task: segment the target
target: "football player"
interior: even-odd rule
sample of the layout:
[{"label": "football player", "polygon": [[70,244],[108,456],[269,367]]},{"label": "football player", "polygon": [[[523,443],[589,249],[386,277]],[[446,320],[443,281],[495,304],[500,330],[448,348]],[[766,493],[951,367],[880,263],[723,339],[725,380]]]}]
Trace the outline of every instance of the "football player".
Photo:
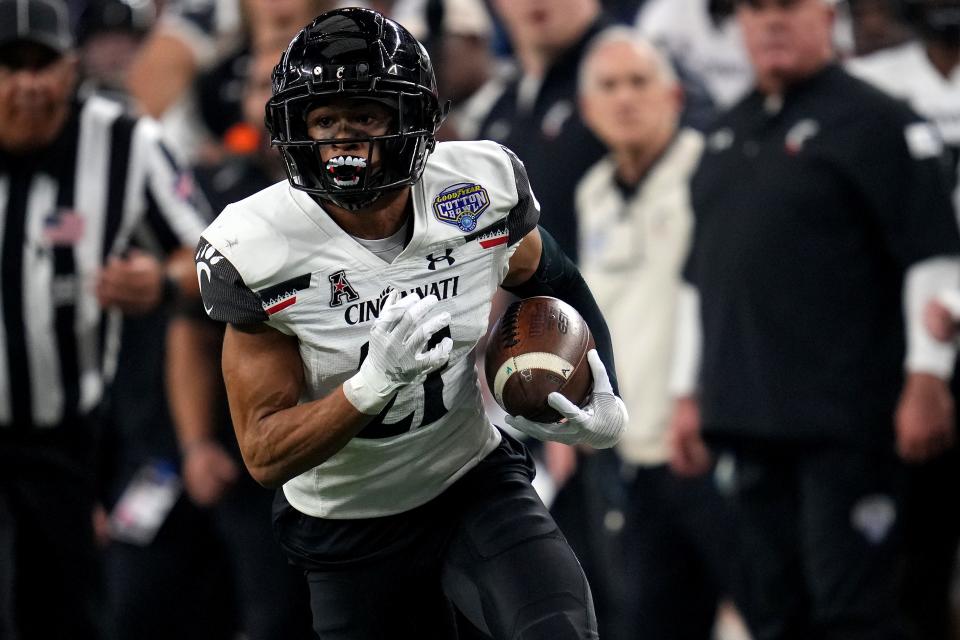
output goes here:
[{"label": "football player", "polygon": [[309,579],[315,631],[323,638],[453,638],[464,620],[493,638],[596,638],[597,626],[589,589],[578,561],[530,484],[533,464],[524,447],[488,422],[482,406],[472,350],[485,331],[492,298],[499,285],[521,296],[552,295],[569,302],[589,322],[598,348],[588,355],[594,379],[592,397],[582,409],[556,393],[548,401],[566,420],[544,425],[513,416],[507,422],[533,437],[602,448],[615,445],[628,417],[617,391],[608,329],[578,271],[537,223],[539,210],[521,161],[495,142],[434,142],[446,110],[438,101],[433,70],[424,48],[402,26],[369,9],[341,9],[320,15],[293,39],[275,70],[266,121],[290,178],[227,208],[203,234],[196,257],[204,304],[210,317],[229,323],[224,341],[223,370],[238,442],[250,474],[265,486],[282,487],[275,500],[274,523],[282,547]]}]

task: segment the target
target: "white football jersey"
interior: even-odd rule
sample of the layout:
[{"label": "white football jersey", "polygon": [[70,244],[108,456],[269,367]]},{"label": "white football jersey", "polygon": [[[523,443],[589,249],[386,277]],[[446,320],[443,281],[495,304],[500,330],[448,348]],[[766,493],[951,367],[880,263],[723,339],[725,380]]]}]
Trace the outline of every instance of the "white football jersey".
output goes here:
[{"label": "white football jersey", "polygon": [[438,296],[437,310],[451,313],[451,326],[435,336],[436,342],[448,335],[454,340],[448,365],[407,387],[344,448],[322,464],[287,482],[282,489],[291,505],[310,516],[333,518],[368,518],[407,511],[434,498],[499,445],[500,435],[484,415],[472,349],[485,332],[493,294],[506,275],[515,244],[535,226],[540,213],[521,162],[500,144],[485,142],[441,142],[429,159],[422,177],[412,188],[413,230],[407,246],[390,264],[376,256],[340,228],[310,196],[281,182],[227,208],[203,234],[196,258],[205,308],[212,319],[239,324],[261,322],[298,339],[306,377],[305,402],[328,395],[356,372],[367,351],[370,328],[389,290]]}]

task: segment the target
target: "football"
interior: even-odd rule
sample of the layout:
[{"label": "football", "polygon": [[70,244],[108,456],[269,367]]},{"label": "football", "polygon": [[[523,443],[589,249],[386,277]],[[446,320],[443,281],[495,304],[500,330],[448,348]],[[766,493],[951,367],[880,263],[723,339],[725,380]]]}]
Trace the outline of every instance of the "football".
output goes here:
[{"label": "football", "polygon": [[547,404],[547,396],[556,390],[581,407],[591,393],[593,377],[586,356],[595,345],[589,328],[578,312],[565,302],[552,297],[541,296],[519,300],[510,305],[493,326],[488,337],[485,355],[485,376],[489,387],[497,402],[508,414],[523,416],[534,421],[548,423],[558,421],[563,417]]}]

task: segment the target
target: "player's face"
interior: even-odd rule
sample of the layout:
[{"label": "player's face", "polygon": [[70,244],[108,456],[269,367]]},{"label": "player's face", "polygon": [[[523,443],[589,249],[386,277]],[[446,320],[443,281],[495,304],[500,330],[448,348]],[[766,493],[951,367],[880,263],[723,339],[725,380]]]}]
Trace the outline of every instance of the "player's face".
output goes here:
[{"label": "player's face", "polygon": [[611,149],[642,149],[649,145],[659,145],[665,137],[671,135],[676,126],[681,102],[680,91],[676,83],[665,77],[650,51],[639,48],[630,43],[616,42],[604,46],[593,53],[584,71],[589,79],[585,85],[581,97],[581,107],[586,124]]},{"label": "player's face", "polygon": [[745,43],[761,88],[768,86],[777,87],[809,76],[822,67],[832,56],[831,40],[834,11],[824,0],[742,0],[738,5],[737,15],[743,30]]},{"label": "player's face", "polygon": [[44,147],[50,143],[60,131],[66,118],[76,78],[76,59],[73,55],[61,56],[46,47],[30,43],[18,43],[0,48],[0,146],[14,152],[21,152]]},{"label": "player's face", "polygon": [[374,170],[380,163],[380,143],[373,144],[357,139],[383,135],[390,131],[393,120],[393,112],[383,104],[372,100],[338,99],[314,108],[305,115],[308,135],[315,140],[335,140],[330,144],[322,144],[320,152],[322,162],[331,173],[338,174],[336,179],[341,186],[349,186],[358,179],[346,167],[367,167]]}]

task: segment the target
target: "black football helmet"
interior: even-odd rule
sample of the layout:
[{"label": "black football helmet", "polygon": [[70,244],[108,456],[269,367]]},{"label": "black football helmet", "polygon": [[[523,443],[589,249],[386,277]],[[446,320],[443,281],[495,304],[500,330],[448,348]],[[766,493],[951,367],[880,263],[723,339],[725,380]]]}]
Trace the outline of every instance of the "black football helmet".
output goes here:
[{"label": "black football helmet", "polygon": [[[427,51],[405,28],[375,11],[357,8],[345,8],[321,14],[294,37],[273,72],[273,95],[266,105],[266,124],[273,144],[280,149],[291,186],[353,211],[371,204],[385,191],[413,184],[421,175],[428,156],[435,146],[435,135],[448,109],[439,105],[435,75]],[[395,115],[386,135],[350,138],[315,140],[308,135],[305,116],[313,107],[338,97],[371,99],[389,106]],[[335,143],[358,143],[368,145],[366,158],[342,157],[325,164],[321,157],[321,147]],[[380,147],[380,166],[370,168],[367,164],[377,143]]]}]

